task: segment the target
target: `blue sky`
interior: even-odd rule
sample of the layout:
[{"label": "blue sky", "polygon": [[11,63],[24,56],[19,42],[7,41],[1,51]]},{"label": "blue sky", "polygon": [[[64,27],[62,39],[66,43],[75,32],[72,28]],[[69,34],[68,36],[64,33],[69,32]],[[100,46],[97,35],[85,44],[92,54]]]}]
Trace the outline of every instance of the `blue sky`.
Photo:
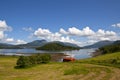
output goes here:
[{"label": "blue sky", "polygon": [[119,40],[120,38],[120,32],[119,34],[120,28],[120,0],[0,0],[0,42],[12,43],[15,44],[24,43],[38,39],[45,39],[49,41],[57,41],[55,40],[70,42],[75,43],[81,46],[88,44],[91,44],[98,41],[103,40]]}]

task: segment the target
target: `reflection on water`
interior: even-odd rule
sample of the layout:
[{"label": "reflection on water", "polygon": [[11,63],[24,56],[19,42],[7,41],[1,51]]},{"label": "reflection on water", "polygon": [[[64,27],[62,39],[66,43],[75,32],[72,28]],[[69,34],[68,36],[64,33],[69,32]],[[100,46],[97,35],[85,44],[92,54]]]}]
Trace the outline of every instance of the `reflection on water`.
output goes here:
[{"label": "reflection on water", "polygon": [[84,49],[69,51],[46,51],[31,49],[0,49],[0,54],[3,55],[24,55],[20,53],[24,53],[26,55],[32,53],[52,53],[50,54],[55,53],[63,53],[67,55],[71,55],[69,56],[74,57],[77,59],[87,58],[91,57],[92,52],[93,52],[97,49]]}]

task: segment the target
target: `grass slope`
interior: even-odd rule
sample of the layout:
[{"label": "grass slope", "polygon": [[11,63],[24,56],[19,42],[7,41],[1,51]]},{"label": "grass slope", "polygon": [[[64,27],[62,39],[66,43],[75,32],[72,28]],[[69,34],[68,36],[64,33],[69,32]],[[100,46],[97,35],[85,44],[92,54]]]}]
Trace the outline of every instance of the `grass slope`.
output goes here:
[{"label": "grass slope", "polygon": [[[108,60],[112,58],[120,57],[120,53],[113,53],[115,54],[111,54],[100,56],[95,58],[80,60],[76,62],[64,63],[57,62],[53,63],[38,65],[30,68],[24,69],[15,69],[14,67],[16,64],[17,57],[12,57],[0,56],[0,80],[119,80],[120,78],[119,73],[120,75],[120,69],[118,68],[112,67],[108,67],[112,65],[107,66],[97,65],[95,64],[98,64],[97,61],[101,61]],[[92,61],[96,62],[94,64],[90,64],[88,63],[92,63]]]},{"label": "grass slope", "polygon": [[98,64],[103,65],[116,67],[120,68],[120,52],[115,52],[117,53],[111,53],[99,56],[92,58],[91,58],[80,60],[77,62],[83,63],[87,63]]}]

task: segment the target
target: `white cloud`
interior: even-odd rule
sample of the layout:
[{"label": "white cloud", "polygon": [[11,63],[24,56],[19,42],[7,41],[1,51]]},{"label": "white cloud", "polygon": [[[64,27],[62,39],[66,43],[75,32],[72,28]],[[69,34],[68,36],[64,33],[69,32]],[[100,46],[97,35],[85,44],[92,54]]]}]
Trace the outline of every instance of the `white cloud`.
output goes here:
[{"label": "white cloud", "polygon": [[7,25],[6,21],[2,20],[4,21],[0,20],[0,39],[6,38],[5,37],[5,33],[3,32],[7,31],[11,31],[13,29],[11,27]]},{"label": "white cloud", "polygon": [[115,23],[117,24],[114,24],[111,26],[115,27],[119,27],[120,29],[120,23]]},{"label": "white cloud", "polygon": [[64,29],[60,29],[59,33],[60,32],[62,34],[69,36],[69,35],[79,37],[77,38],[84,37],[87,39],[97,40],[97,41],[101,40],[105,40],[118,39],[117,36],[117,34],[115,32],[111,31],[107,31],[100,29],[99,28],[97,32],[96,30],[96,32],[91,29],[88,27],[86,27],[81,30],[76,28],[77,27],[71,27],[73,28],[68,28],[68,29],[66,32]]},{"label": "white cloud", "polygon": [[56,33],[52,33],[47,36],[47,40],[48,39],[52,41],[59,41],[61,37],[61,34],[57,32]]},{"label": "white cloud", "polygon": [[15,43],[16,44],[26,44],[27,42],[23,40],[18,39]]},{"label": "white cloud", "polygon": [[37,28],[39,29],[35,31],[34,34],[34,35],[38,37],[38,38],[47,39],[51,41],[59,41],[61,36],[61,34],[57,32],[55,33],[50,32],[48,29]]},{"label": "white cloud", "polygon": [[59,41],[64,42],[66,42],[78,44],[78,41],[75,40],[70,38],[69,36],[65,37],[61,36],[63,37],[60,37]]},{"label": "white cloud", "polygon": [[23,40],[20,39],[16,40],[13,38],[5,38],[1,40],[1,42],[5,43],[18,45],[19,44],[26,44],[27,42]]},{"label": "white cloud", "polygon": [[78,29],[74,27],[68,29],[68,33],[69,35],[73,35],[74,37],[74,35],[79,36],[81,33],[82,32]]},{"label": "white cloud", "polygon": [[84,36],[90,36],[95,35],[95,32],[91,29],[89,27],[85,27],[84,29],[83,27],[82,34]]},{"label": "white cloud", "polygon": [[62,34],[68,34],[62,27],[59,32]]},{"label": "white cloud", "polygon": [[3,31],[0,31],[0,40],[4,38],[4,35]]},{"label": "white cloud", "polygon": [[[13,38],[9,38],[8,39],[7,34],[5,34],[5,31],[11,31],[13,29],[11,27],[7,25],[6,21],[2,20],[0,20],[0,41],[6,43],[20,44],[24,44],[27,43],[23,40],[19,40],[21,39],[16,40]],[[28,30],[32,30],[32,28],[28,28]],[[27,29],[26,28],[26,30],[27,30]]]},{"label": "white cloud", "polygon": [[[57,41],[68,42],[72,43],[73,42],[77,42],[75,40],[71,39],[67,36],[68,37],[64,37],[61,33],[57,32],[53,33],[47,29],[44,29],[40,28],[34,32],[34,35],[38,37],[39,38],[46,39],[52,41]],[[61,29],[60,29],[61,32],[65,30]]]},{"label": "white cloud", "polygon": [[111,31],[107,31],[100,29],[96,32],[95,33],[94,35],[88,37],[88,39],[93,40],[99,41],[104,40],[117,40],[118,38],[118,36],[115,32]]},{"label": "white cloud", "polygon": [[14,42],[14,39],[12,38],[8,38],[4,41],[9,42]]},{"label": "white cloud", "polygon": [[47,29],[38,28],[39,29],[34,32],[34,35],[41,38],[47,37],[52,33]]},{"label": "white cloud", "polygon": [[[42,39],[46,39],[50,41],[57,41],[68,42],[77,44],[81,46],[91,44],[98,41],[105,40],[116,40],[120,39],[120,35],[117,33],[113,31],[107,31],[102,29],[98,29],[97,31],[92,30],[90,27],[84,27],[83,29],[79,29],[75,27],[67,28],[69,29],[65,30],[62,27],[58,32],[54,32],[54,33],[49,30],[50,29],[46,29],[38,28],[37,30],[33,30],[32,27],[26,27],[22,28],[23,30],[28,32],[32,32],[32,35],[30,37],[32,36],[32,39],[34,35],[35,36]],[[8,38],[6,35],[8,34],[5,34],[5,31],[9,31],[13,29],[11,27],[7,25],[6,21],[2,20],[0,20],[0,41],[5,42],[17,44],[25,44],[26,42],[26,41],[18,39],[18,40],[13,39],[15,38]],[[120,27],[120,23],[118,23],[116,24],[111,25],[114,27]]]},{"label": "white cloud", "polygon": [[24,29],[22,30],[29,32],[33,32],[34,31],[32,27],[25,27],[21,29]]},{"label": "white cloud", "polygon": [[11,27],[7,25],[6,21],[2,20],[4,21],[0,20],[0,31],[11,31],[13,29]]},{"label": "white cloud", "polygon": [[94,34],[94,31],[93,31],[88,27],[83,28],[83,30],[78,29],[75,27],[71,27],[73,28],[68,28],[68,31],[63,30],[65,29],[60,29],[60,31],[59,32],[63,34],[65,34],[73,36],[90,36]]},{"label": "white cloud", "polygon": [[115,32],[111,31],[105,31],[101,29],[99,29],[96,33],[97,36],[107,36],[105,37],[111,36],[115,36],[117,34]]},{"label": "white cloud", "polygon": [[[47,29],[37,28],[39,29],[35,31],[34,34],[35,36],[42,39],[46,39],[52,41],[58,41],[67,42],[74,43],[81,46],[86,45],[88,45],[94,43],[98,41],[105,40],[116,40],[120,39],[120,37],[113,31],[106,31],[102,29],[98,29],[98,31],[95,31],[91,29],[88,27],[83,28],[82,30],[78,29],[75,27],[71,27],[70,29],[69,27],[67,31],[62,28],[58,31],[60,32],[56,32],[54,33]],[[83,38],[83,42],[82,40]],[[80,40],[82,41],[79,41]]]}]

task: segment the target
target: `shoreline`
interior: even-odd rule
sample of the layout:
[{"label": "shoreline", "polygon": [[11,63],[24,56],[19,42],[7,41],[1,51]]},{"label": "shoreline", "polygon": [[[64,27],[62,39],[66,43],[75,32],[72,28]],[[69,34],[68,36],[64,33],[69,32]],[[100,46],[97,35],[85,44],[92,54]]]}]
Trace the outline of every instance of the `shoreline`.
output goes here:
[{"label": "shoreline", "polygon": [[62,62],[62,61],[65,56],[69,56],[64,53],[17,53],[12,55],[0,54],[0,56],[19,56],[17,57],[22,56],[28,56],[36,54],[50,54],[51,58],[51,61],[54,62]]}]

